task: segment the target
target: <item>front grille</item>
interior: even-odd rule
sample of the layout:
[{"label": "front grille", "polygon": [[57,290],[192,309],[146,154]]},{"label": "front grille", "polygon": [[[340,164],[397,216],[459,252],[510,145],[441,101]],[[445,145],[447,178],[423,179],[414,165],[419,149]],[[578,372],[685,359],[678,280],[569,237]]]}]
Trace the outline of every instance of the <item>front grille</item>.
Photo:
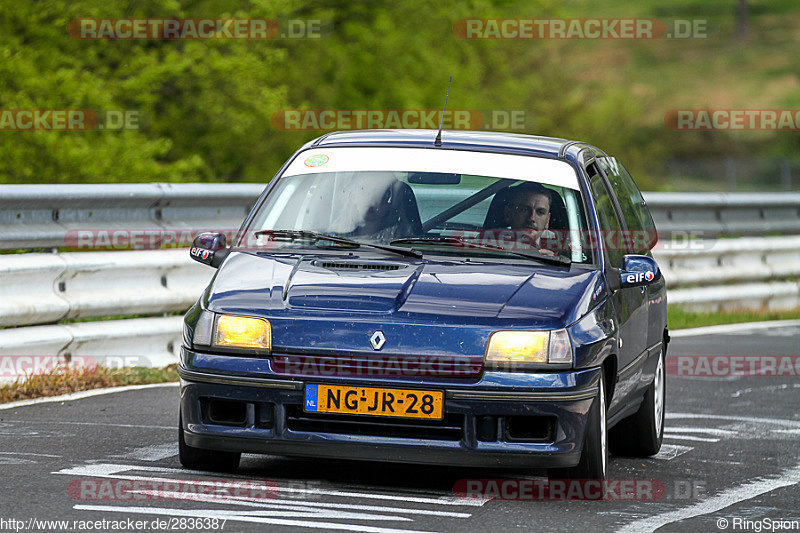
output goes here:
[{"label": "front grille", "polygon": [[300,432],[386,437],[458,441],[463,437],[464,415],[454,414],[446,414],[443,420],[436,421],[382,417],[306,413],[297,405],[288,405],[286,413],[288,430]]},{"label": "front grille", "polygon": [[483,356],[422,356],[404,355],[392,356],[338,355],[334,356],[310,355],[275,354],[272,360],[272,370],[281,375],[309,377],[315,376],[330,377],[378,377],[382,379],[419,378],[431,377],[440,378],[477,378],[483,371]]}]

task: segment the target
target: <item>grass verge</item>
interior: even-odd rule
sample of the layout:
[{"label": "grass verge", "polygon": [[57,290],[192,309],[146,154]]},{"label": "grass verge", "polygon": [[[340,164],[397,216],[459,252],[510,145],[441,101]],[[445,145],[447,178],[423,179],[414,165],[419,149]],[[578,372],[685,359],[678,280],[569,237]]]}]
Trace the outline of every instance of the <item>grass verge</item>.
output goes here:
[{"label": "grass verge", "polygon": [[668,306],[668,326],[670,330],[674,330],[708,326],[739,323],[778,320],[800,319],[800,309],[781,311],[767,311],[745,310],[722,312],[695,312],[676,306]]},{"label": "grass verge", "polygon": [[172,382],[178,381],[177,365],[172,365],[162,368],[128,367],[117,369],[109,369],[101,366],[83,367],[68,367],[64,365],[60,365],[48,371],[33,375],[21,377],[14,382],[0,387],[0,403],[10,402],[41,397],[52,396],[93,389],[120,386]]}]

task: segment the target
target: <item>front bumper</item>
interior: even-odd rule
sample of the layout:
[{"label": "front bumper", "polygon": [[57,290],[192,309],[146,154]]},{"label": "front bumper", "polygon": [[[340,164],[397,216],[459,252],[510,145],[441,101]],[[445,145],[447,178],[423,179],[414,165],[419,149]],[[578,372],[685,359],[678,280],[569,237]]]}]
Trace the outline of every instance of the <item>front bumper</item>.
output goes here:
[{"label": "front bumper", "polygon": [[[574,466],[579,461],[588,413],[597,396],[599,369],[528,373],[486,371],[475,381],[402,379],[318,378],[292,379],[271,374],[262,365],[259,372],[232,372],[234,368],[246,369],[255,366],[252,358],[223,355],[200,354],[184,348],[179,373],[181,377],[181,408],[186,444],[199,448],[262,454],[341,458],[442,465],[549,468]],[[409,420],[302,413],[305,383],[331,383],[349,385],[443,390],[445,394],[445,420],[438,422],[413,422]],[[233,402],[243,418],[235,423],[209,418],[209,402]],[[515,426],[529,421],[550,429],[521,437]]]}]

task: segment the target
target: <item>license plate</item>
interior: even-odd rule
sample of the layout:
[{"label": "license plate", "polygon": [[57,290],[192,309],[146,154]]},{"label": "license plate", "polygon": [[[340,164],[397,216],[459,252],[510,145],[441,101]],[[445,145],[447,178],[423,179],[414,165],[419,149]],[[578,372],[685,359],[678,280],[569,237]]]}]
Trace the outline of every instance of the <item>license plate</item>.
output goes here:
[{"label": "license plate", "polygon": [[309,412],[320,412],[344,414],[381,416],[412,418],[443,419],[443,391],[431,391],[342,386],[315,384],[307,384],[305,391],[304,411]]}]

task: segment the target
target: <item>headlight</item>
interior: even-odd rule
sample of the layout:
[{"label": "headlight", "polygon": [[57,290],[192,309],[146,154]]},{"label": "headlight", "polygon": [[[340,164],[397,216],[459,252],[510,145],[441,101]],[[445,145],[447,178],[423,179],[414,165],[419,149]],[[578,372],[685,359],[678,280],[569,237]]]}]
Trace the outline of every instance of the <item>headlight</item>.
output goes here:
[{"label": "headlight", "polygon": [[484,360],[488,364],[498,364],[502,366],[509,366],[516,363],[525,365],[532,364],[556,364],[563,365],[572,363],[572,349],[570,339],[565,329],[551,331],[498,331],[493,333],[489,339]]},{"label": "headlight", "polygon": [[211,346],[215,347],[267,351],[271,350],[271,326],[268,320],[254,317],[216,314],[209,311],[203,311],[200,316],[195,326],[193,344],[199,346]]},{"label": "headlight", "polygon": [[269,322],[262,318],[228,315],[217,315],[215,332],[212,346],[262,350],[271,350],[271,327]]}]

